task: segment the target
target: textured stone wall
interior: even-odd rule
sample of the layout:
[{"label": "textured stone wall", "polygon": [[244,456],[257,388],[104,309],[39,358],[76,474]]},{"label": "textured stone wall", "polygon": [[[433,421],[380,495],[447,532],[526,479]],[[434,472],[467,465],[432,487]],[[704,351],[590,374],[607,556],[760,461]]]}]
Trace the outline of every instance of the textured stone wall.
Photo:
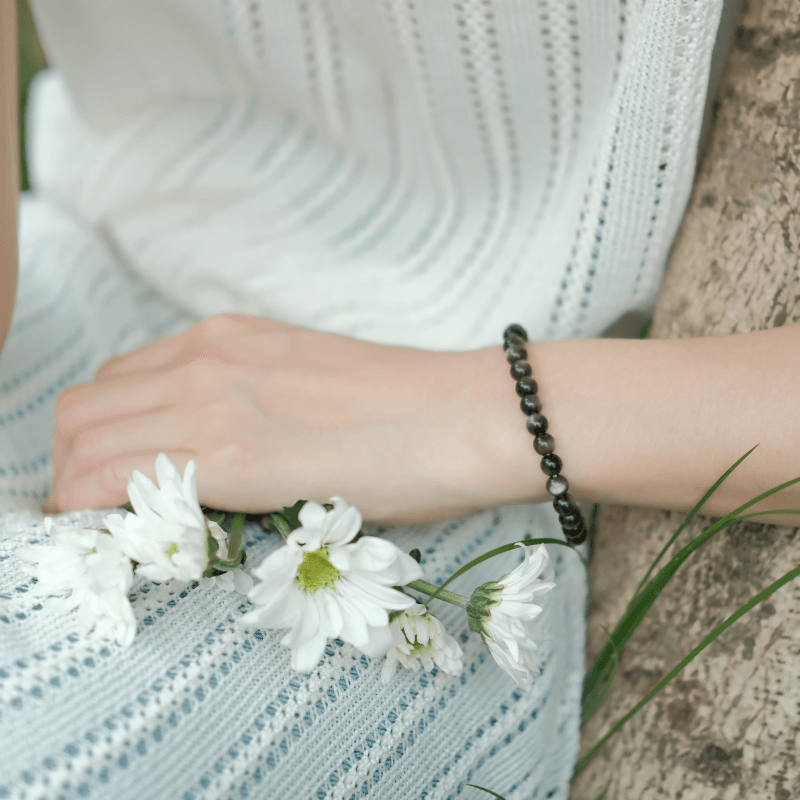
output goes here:
[{"label": "textured stone wall", "polygon": [[[661,339],[747,332],[800,321],[800,4],[797,0],[750,0],[743,13],[719,97],[710,148],[699,170],[690,204],[673,251],[650,335]],[[606,800],[788,800],[800,797],[800,581],[794,581],[751,612],[715,641],[617,735],[574,780],[571,800],[595,800],[610,780]],[[624,652],[614,690],[583,731],[583,752],[732,611],[800,562],[800,534],[797,529],[741,523],[716,536],[683,565]],[[592,571],[589,654],[591,659],[606,641],[599,625],[614,626],[647,566],[682,520],[682,514],[617,507],[604,509]],[[704,518],[682,533],[676,547],[685,544],[709,524]],[[800,413],[800,398],[786,397],[786,414]]]}]

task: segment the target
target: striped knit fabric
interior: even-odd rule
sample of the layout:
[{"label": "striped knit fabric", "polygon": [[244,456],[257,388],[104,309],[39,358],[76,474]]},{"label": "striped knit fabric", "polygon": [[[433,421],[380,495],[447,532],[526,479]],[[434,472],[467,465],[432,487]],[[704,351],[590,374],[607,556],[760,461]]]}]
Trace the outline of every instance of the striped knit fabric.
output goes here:
[{"label": "striped knit fabric", "polygon": [[[129,650],[82,635],[73,618],[49,614],[28,592],[30,580],[19,571],[14,548],[44,539],[40,506],[52,475],[53,404],[63,387],[90,380],[102,361],[223,310],[245,311],[376,341],[440,349],[463,349],[495,343],[505,324],[516,319],[536,338],[596,335],[624,312],[650,304],[690,188],[710,58],[720,10],[719,0],[380,0],[38,0],[34,6],[54,70],[40,79],[33,92],[31,161],[36,192],[21,205],[21,283],[11,332],[0,362],[0,731],[0,798],[260,798],[418,800],[484,797],[466,783],[485,785],[512,800],[565,798],[577,749],[583,664],[585,571],[575,554],[551,547],[558,586],[539,621],[549,633],[543,673],[526,694],[503,675],[453,607],[441,613],[467,654],[464,676],[400,674],[388,688],[379,682],[380,666],[336,641],[311,675],[293,674],[277,633],[241,631],[242,598],[191,586],[176,592],[139,581],[131,594],[140,629]],[[382,530],[403,548],[420,547],[427,578],[439,580],[484,549],[531,535],[561,536],[550,507],[506,507],[453,522]],[[462,590],[513,568],[515,554],[462,578]],[[277,543],[256,529],[248,529],[253,564]],[[63,515],[73,524],[100,522],[99,511]]]}]

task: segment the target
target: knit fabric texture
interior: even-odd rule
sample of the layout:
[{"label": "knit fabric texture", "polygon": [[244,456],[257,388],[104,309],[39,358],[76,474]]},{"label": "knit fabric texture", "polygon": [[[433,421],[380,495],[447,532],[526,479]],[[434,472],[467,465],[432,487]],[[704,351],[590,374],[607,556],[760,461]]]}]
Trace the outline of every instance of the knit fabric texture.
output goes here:
[{"label": "knit fabric texture", "polygon": [[652,304],[689,193],[721,0],[426,0],[137,0],[35,0],[47,52],[60,73],[39,85],[33,115],[33,184],[104,232],[128,264],[181,306],[200,314],[239,310],[381,342],[457,350],[493,344],[510,320],[520,321],[534,339],[597,335],[624,312]]},{"label": "knit fabric texture", "polygon": [[[237,622],[248,608],[244,598],[190,586],[176,591],[139,580],[131,591],[139,628],[128,650],[81,633],[73,616],[55,616],[33,598],[13,550],[45,539],[41,506],[52,477],[53,406],[61,389],[90,380],[102,362],[221,311],[249,312],[379,342],[461,350],[495,343],[510,320],[524,324],[533,339],[597,335],[623,313],[652,303],[691,185],[710,60],[720,11],[720,0],[458,0],[70,0],[36,0],[35,10],[51,65],[32,91],[30,158],[35,194],[22,202],[20,225],[20,285],[11,329],[0,366],[0,798],[257,798],[427,800],[485,796],[465,784],[485,785],[510,800],[566,799],[578,745],[584,654],[585,569],[574,552],[550,546],[557,585],[538,621],[552,639],[543,645],[544,670],[526,693],[504,676],[457,609],[436,607],[466,652],[463,676],[400,672],[388,687],[379,683],[380,664],[335,641],[311,675],[294,674],[276,632],[243,632]],[[480,551],[528,536],[562,536],[551,507],[516,506],[486,511],[463,520],[378,530],[405,549],[420,547],[427,579],[440,581]],[[520,556],[515,553],[483,564],[455,586],[463,591],[511,570]],[[246,529],[252,564],[278,544],[257,527]],[[100,511],[59,515],[68,524],[100,524]]]},{"label": "knit fabric texture", "polygon": [[[95,231],[42,199],[25,198],[21,210],[21,280],[13,324],[0,365],[0,485],[5,512],[0,517],[0,798],[19,800],[95,797],[110,800],[340,799],[409,800],[474,796],[468,781],[491,787],[511,800],[545,795],[565,799],[577,750],[585,625],[586,571],[576,553],[550,546],[557,587],[547,598],[539,622],[552,638],[541,647],[545,668],[528,693],[521,690],[497,666],[461,610],[437,601],[435,611],[463,647],[465,668],[461,677],[399,670],[391,685],[380,683],[381,660],[371,660],[339,641],[330,642],[322,662],[308,675],[293,672],[279,632],[243,630],[238,622],[250,606],[244,597],[194,585],[176,588],[137,579],[130,594],[139,629],[130,648],[97,639],[78,628],[75,614],[59,615],[44,609],[14,553],[19,546],[47,542],[40,506],[49,482],[54,400],[64,386],[90,380],[102,361],[154,338],[181,330],[193,322],[128,270]],[[524,537],[562,535],[550,506],[513,506],[480,513],[458,521],[370,531],[389,538],[405,551],[419,547],[426,579],[440,581],[483,551]],[[454,587],[467,595],[479,583],[498,578],[519,564],[519,549],[461,577]],[[281,543],[255,525],[246,527],[245,542],[251,566]],[[102,526],[103,511],[58,514],[61,524]]]}]

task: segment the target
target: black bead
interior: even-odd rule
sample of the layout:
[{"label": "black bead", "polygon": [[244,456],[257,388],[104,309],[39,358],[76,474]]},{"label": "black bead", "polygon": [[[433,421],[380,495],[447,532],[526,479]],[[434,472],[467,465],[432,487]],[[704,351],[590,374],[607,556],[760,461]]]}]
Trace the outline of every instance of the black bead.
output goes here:
[{"label": "black bead", "polygon": [[557,475],[561,472],[562,466],[562,461],[560,457],[554,454],[550,454],[543,457],[540,465],[543,472],[551,477]]},{"label": "black bead", "polygon": [[527,352],[523,346],[514,344],[506,350],[506,358],[509,364],[514,364],[514,363],[527,358]]},{"label": "black bead", "polygon": [[526,395],[537,394],[538,390],[538,386],[536,382],[532,377],[526,376],[516,381],[516,391],[519,397],[525,397]]},{"label": "black bead", "polygon": [[553,506],[559,515],[564,515],[576,509],[570,494],[563,494],[556,497],[553,501]]},{"label": "black bead", "polygon": [[520,408],[524,414],[529,415],[540,412],[542,407],[542,403],[540,398],[536,394],[532,395],[527,395],[520,400]]},{"label": "black bead", "polygon": [[521,360],[511,365],[510,372],[512,377],[517,380],[530,376],[532,373],[532,369],[530,363],[525,360]]},{"label": "black bead", "polygon": [[520,335],[512,333],[507,335],[504,339],[503,345],[503,349],[506,350],[513,345],[524,346],[527,340]]},{"label": "black bead", "polygon": [[508,348],[515,344],[525,348],[525,344],[527,340],[515,333],[509,333],[503,341],[503,350],[508,350]]},{"label": "black bead", "polygon": [[583,523],[583,518],[581,513],[578,509],[574,509],[565,514],[559,515],[559,520],[562,526],[562,528],[570,530],[577,530]]},{"label": "black bead", "polygon": [[547,480],[546,487],[547,492],[552,496],[558,496],[566,494],[568,492],[569,486],[567,479],[562,475],[558,475],[551,477]]},{"label": "black bead", "polygon": [[544,456],[553,453],[555,446],[555,441],[552,435],[546,433],[535,437],[533,445],[534,449],[539,455]]},{"label": "black bead", "polygon": [[581,525],[580,527],[574,530],[565,530],[564,533],[569,543],[574,544],[581,544],[587,539],[587,531],[585,525]]},{"label": "black bead", "polygon": [[508,326],[505,330],[503,335],[505,339],[512,333],[516,334],[520,336],[527,342],[527,333],[521,325],[515,323]]},{"label": "black bead", "polygon": [[536,436],[546,433],[548,424],[546,417],[540,413],[534,413],[528,417],[526,424],[527,430],[532,434]]}]

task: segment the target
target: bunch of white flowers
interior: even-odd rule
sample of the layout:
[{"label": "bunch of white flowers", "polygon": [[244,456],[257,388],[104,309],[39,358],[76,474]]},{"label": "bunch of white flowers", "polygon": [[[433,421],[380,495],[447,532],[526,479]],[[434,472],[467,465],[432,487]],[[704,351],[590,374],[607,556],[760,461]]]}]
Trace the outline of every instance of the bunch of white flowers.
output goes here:
[{"label": "bunch of white flowers", "polygon": [[481,636],[500,667],[522,687],[528,687],[541,666],[537,645],[544,637],[532,622],[543,610],[536,602],[556,585],[540,578],[549,563],[545,548],[523,546],[523,563],[502,579],[481,585],[468,599],[424,581],[418,553],[406,554],[388,540],[361,534],[362,514],[342,498],[333,497],[329,506],[299,501],[297,514],[273,514],[268,517],[285,538],[284,545],[263,559],[250,575],[243,567],[245,555],[241,540],[244,514],[235,514],[229,535],[216,521],[205,516],[198,501],[194,462],[190,461],[182,477],[164,453],[156,457],[157,486],[139,471],[133,473],[128,489],[132,512],[105,516],[106,529],[97,530],[56,525],[50,517],[44,523],[53,544],[17,548],[16,555],[30,564],[21,568],[37,579],[33,594],[50,597],[45,606],[53,611],[77,611],[78,621],[85,630],[130,646],[136,633],[136,622],[128,596],[135,574],[156,582],[176,581],[245,594],[253,607],[242,619],[244,627],[287,630],[280,642],[290,649],[293,669],[310,673],[320,661],[328,638],[341,638],[372,658],[386,657],[380,679],[388,683],[399,665],[414,671],[439,669],[452,676],[462,672],[462,649],[437,618],[407,590],[422,592],[466,609],[469,626]]},{"label": "bunch of white flowers", "polygon": [[214,586],[244,594],[252,588],[253,580],[239,567],[244,553],[238,546],[238,561],[230,562],[227,535],[216,522],[206,519],[198,502],[194,462],[190,460],[182,479],[169,458],[163,453],[156,458],[157,487],[141,472],[135,471],[128,485],[128,493],[133,510],[125,516],[111,514],[104,518],[105,529],[90,529],[59,525],[49,517],[45,519],[45,529],[54,545],[33,545],[15,549],[16,556],[27,563],[20,568],[37,580],[31,592],[35,596],[50,596],[44,607],[54,611],[77,610],[78,622],[85,630],[127,646],[134,641],[136,622],[128,596],[135,574],[156,582],[177,581],[183,583],[198,581],[206,588]]}]

